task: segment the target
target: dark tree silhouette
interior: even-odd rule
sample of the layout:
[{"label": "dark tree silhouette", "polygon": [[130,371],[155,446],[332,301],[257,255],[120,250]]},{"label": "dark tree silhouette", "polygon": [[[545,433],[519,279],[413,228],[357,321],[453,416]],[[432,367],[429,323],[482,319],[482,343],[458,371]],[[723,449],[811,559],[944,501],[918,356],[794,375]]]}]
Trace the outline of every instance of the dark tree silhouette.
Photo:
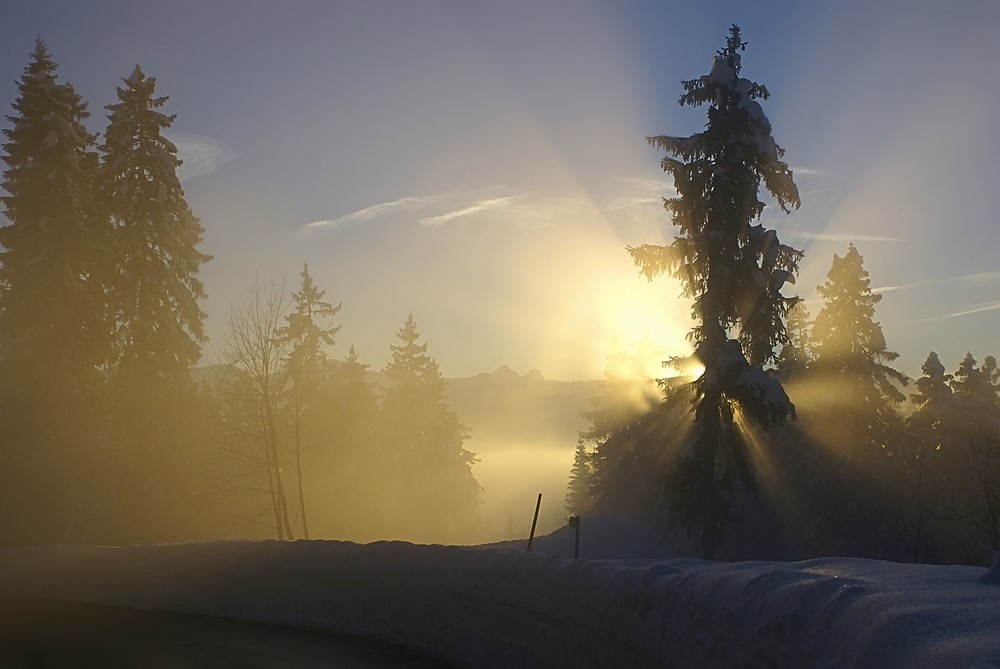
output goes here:
[{"label": "dark tree silhouette", "polygon": [[812,417],[815,433],[827,436],[822,439],[837,457],[816,483],[817,489],[831,491],[831,503],[817,514],[817,523],[840,542],[835,550],[842,554],[884,556],[891,547],[886,540],[894,523],[895,493],[903,484],[904,469],[898,462],[912,456],[912,442],[902,430],[904,426],[896,408],[905,398],[900,388],[908,384],[907,377],[886,364],[898,358],[897,354],[889,350],[881,327],[875,319],[875,308],[882,296],[872,292],[861,254],[852,244],[843,258],[835,254],[826,282],[817,288],[824,304],[813,322],[812,331],[816,351],[811,373],[814,403],[823,408],[819,414]]},{"label": "dark tree silhouette", "polygon": [[593,454],[588,452],[585,439],[580,438],[577,442],[565,500],[565,504],[569,513],[576,515],[585,514],[590,508],[592,503],[593,485]]},{"label": "dark tree silhouette", "polygon": [[922,366],[923,375],[915,381],[916,392],[910,395],[911,400],[918,408],[906,419],[906,427],[913,436],[912,448],[903,461],[908,470],[912,505],[904,500],[902,505],[903,511],[904,529],[913,547],[913,559],[918,562],[926,554],[937,552],[928,546],[927,527],[932,520],[937,497],[942,491],[942,484],[949,478],[943,467],[948,459],[941,457],[951,451],[953,441],[955,398],[950,386],[953,376],[947,373],[936,352],[931,351]]},{"label": "dark tree silhouette", "polygon": [[397,335],[400,344],[391,346],[392,359],[384,369],[388,382],[383,401],[383,412],[387,427],[387,445],[399,484],[398,505],[393,516],[401,523],[400,532],[417,530],[426,537],[441,541],[452,541],[460,537],[469,537],[477,528],[479,516],[478,508],[480,487],[472,472],[475,455],[464,448],[467,432],[447,403],[445,384],[435,359],[427,354],[427,343],[419,343],[420,336],[411,314]]},{"label": "dark tree silhouette", "polygon": [[967,353],[954,374],[951,385],[954,396],[954,427],[950,447],[946,452],[949,462],[943,469],[951,474],[942,508],[945,516],[972,529],[987,548],[971,558],[987,563],[990,552],[1000,550],[1000,373],[995,356],[986,356],[980,367],[971,353]]},{"label": "dark tree silhouette", "polygon": [[111,285],[108,295],[113,337],[110,366],[113,423],[126,485],[132,489],[127,498],[159,505],[161,509],[146,509],[141,525],[151,527],[157,513],[179,516],[185,501],[177,497],[186,488],[185,479],[197,475],[190,466],[193,454],[188,451],[197,438],[189,429],[197,406],[197,390],[188,371],[198,361],[205,338],[199,300],[206,298],[198,271],[211,258],[197,250],[205,231],[186,203],[177,172],[180,163],[176,146],[163,135],[176,118],[158,111],[168,99],[154,95],[156,81],[137,66],[117,91],[118,103],[107,106],[109,122],[101,150],[103,157],[100,175],[102,203],[113,225],[113,242],[110,248]]},{"label": "dark tree silhouette", "polygon": [[742,441],[734,427],[737,411],[763,424],[782,420],[794,411],[780,384],[761,370],[774,357],[775,347],[787,341],[783,319],[793,300],[779,294],[784,283],[793,282],[801,252],[780,243],[775,232],[753,224],[766,206],[758,197],[761,185],[784,211],[799,206],[799,195],[781,149],[771,136],[771,127],[758,101],[770,96],[765,86],[741,77],[741,53],[746,47],[735,24],[724,47],[716,54],[709,74],[683,83],[682,105],[708,105],[708,122],[704,131],[688,137],[659,136],[647,138],[650,144],[669,153],[660,164],[673,179],[678,196],[663,201],[680,233],[669,246],[644,245],[627,249],[647,279],[664,272],[680,280],[685,297],[693,298],[692,315],[698,324],[689,335],[706,372],[697,380],[695,411],[697,428],[691,457],[677,460],[674,478],[681,500],[677,508],[699,513],[704,555],[711,558],[720,542],[727,506],[717,487],[720,459],[734,463],[749,481]]},{"label": "dark tree silhouette", "polygon": [[[68,540],[85,533],[99,491],[88,484],[103,473],[96,452],[104,428],[101,368],[108,358],[109,340],[105,305],[107,264],[103,256],[109,246],[108,221],[96,212],[95,178],[98,162],[94,136],[85,129],[86,105],[70,85],[56,81],[56,66],[39,38],[18,86],[9,128],[5,129],[3,203],[9,224],[0,229],[0,390],[3,394],[4,432],[7,444],[24,452],[7,457],[5,467],[23,466],[23,472],[8,471],[11,480],[0,485],[8,496],[18,490],[34,501],[29,530],[24,522],[21,529],[39,539]],[[4,509],[25,508],[22,504],[3,504]],[[19,532],[9,527],[8,539]]]}]

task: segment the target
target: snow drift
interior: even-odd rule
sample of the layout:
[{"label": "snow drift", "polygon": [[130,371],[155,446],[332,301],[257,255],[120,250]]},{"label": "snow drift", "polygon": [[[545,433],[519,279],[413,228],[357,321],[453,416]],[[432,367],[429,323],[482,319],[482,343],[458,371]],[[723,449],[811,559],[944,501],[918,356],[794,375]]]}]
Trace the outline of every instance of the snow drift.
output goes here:
[{"label": "snow drift", "polygon": [[[583,518],[590,533],[590,558],[577,560],[543,550],[563,551],[569,542],[565,530],[536,540],[532,553],[522,543],[477,547],[431,546],[386,541],[364,545],[332,541],[265,541],[118,547],[61,546],[0,551],[0,592],[153,610],[181,612],[318,629],[388,640],[431,654],[461,667],[695,667],[718,666],[816,667],[954,667],[1000,666],[1000,573],[979,567],[908,565],[861,559],[830,558],[791,563],[767,562],[718,563],[689,558],[657,558],[658,540],[629,523]],[[601,553],[616,553],[615,559],[591,559]]]}]

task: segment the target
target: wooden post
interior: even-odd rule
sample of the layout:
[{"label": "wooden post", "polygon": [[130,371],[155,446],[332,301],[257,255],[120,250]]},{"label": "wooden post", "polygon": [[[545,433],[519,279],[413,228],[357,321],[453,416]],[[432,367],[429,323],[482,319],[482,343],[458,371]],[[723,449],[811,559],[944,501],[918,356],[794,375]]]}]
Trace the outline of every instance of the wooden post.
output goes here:
[{"label": "wooden post", "polygon": [[527,551],[531,551],[533,539],[536,529],[537,521],[539,513],[542,496],[542,493],[538,493],[531,529],[527,546]]},{"label": "wooden post", "polygon": [[575,515],[568,518],[569,525],[575,529],[575,538],[574,559],[579,558],[580,534],[580,515]]}]

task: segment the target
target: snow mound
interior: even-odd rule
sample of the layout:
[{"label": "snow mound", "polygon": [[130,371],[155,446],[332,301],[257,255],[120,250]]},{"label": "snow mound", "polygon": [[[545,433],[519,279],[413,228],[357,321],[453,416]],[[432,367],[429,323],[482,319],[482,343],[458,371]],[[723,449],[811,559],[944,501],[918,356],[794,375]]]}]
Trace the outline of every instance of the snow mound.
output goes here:
[{"label": "snow mound", "polygon": [[[416,545],[391,541],[360,545],[333,541],[274,541],[119,547],[44,547],[0,552],[0,592],[164,611],[174,611],[327,630],[388,640],[440,657],[460,667],[979,667],[1000,665],[1000,591],[982,567],[903,565],[873,560],[826,558],[795,563],[778,562],[717,563],[694,559],[574,559],[538,551],[512,550],[510,546],[480,548]],[[562,540],[557,535],[538,539],[539,548]],[[591,533],[612,520],[591,522]]]}]

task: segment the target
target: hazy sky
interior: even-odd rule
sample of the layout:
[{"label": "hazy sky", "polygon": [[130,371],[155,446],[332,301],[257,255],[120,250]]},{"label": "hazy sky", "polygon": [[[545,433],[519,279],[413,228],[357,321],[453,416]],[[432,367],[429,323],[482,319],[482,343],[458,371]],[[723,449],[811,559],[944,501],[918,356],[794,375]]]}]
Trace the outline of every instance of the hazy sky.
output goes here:
[{"label": "hazy sky", "polygon": [[674,233],[658,200],[670,190],[645,135],[693,133],[704,125],[704,109],[680,108],[680,81],[705,74],[731,23],[739,22],[749,43],[743,75],[767,85],[773,97],[763,105],[802,192],[802,209],[787,217],[769,208],[763,218],[784,240],[808,253],[795,290],[817,311],[815,287],[851,240],[860,248],[875,286],[886,291],[877,313],[901,370],[914,375],[930,349],[953,371],[964,353],[1000,355],[1000,122],[1000,88],[995,45],[1000,6],[995,0],[922,1],[650,2],[443,2],[419,0],[338,2],[17,0],[0,23],[0,106],[9,111],[36,35],[47,41],[62,80],[71,82],[91,106],[90,130],[102,132],[115,88],[139,63],[169,100],[188,202],[207,230],[202,250],[215,258],[204,268],[209,334],[204,363],[216,361],[230,306],[259,274],[295,286],[304,261],[333,301],[343,301],[337,358],[353,343],[373,368],[384,366],[396,333],[411,312],[446,376],[468,376],[506,364],[522,373],[538,367],[551,379],[597,378],[612,344],[649,349],[653,369],[659,357],[684,351],[688,309],[676,284],[663,278],[650,286],[638,276],[624,249],[627,244],[662,243]]}]

